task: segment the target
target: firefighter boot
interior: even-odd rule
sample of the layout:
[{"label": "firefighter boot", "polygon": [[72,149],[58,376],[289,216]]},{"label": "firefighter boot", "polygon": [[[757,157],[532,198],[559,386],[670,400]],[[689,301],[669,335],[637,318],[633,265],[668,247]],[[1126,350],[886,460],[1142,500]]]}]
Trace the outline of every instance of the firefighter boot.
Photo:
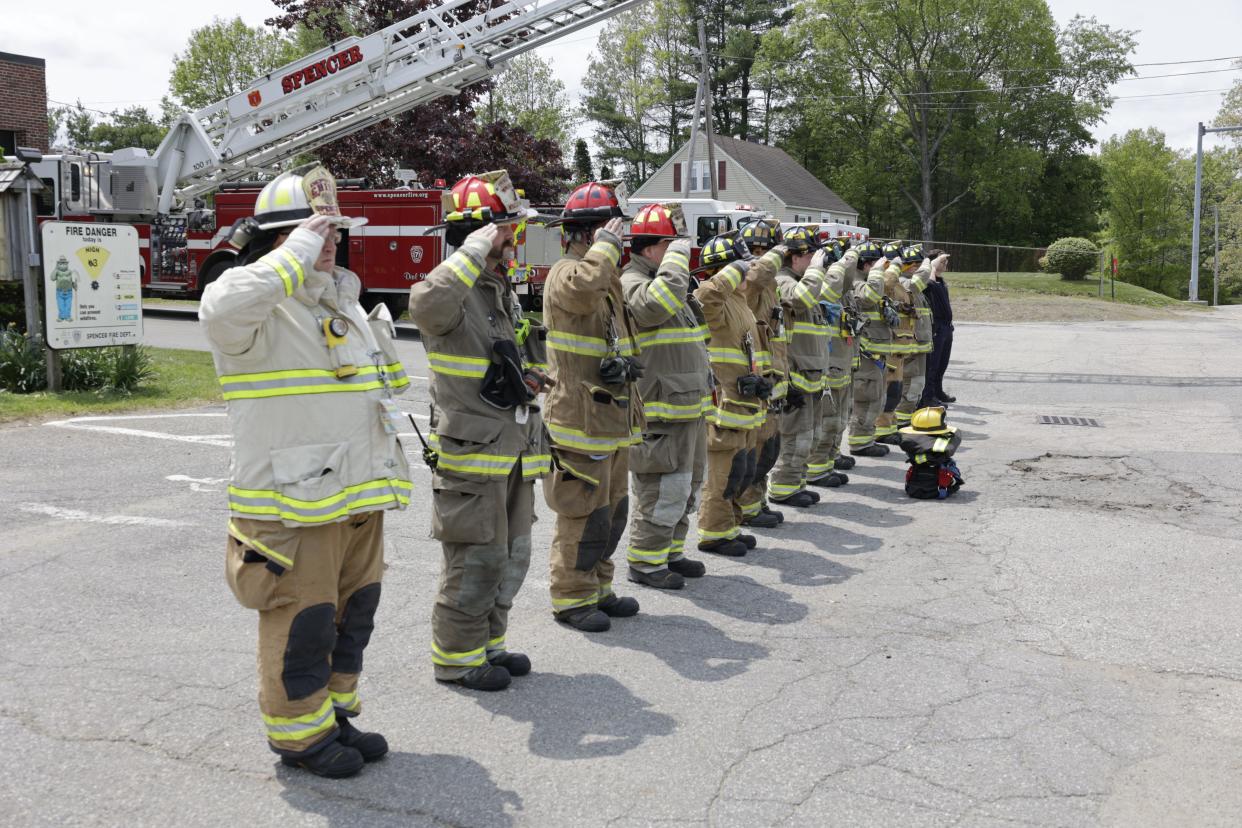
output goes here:
[{"label": "firefighter boot", "polygon": [[353,726],[348,717],[338,715],[337,720],[339,731],[337,741],[346,746],[358,750],[365,762],[371,762],[380,759],[387,753],[389,748],[386,740],[380,733],[364,732]]},{"label": "firefighter boot", "polygon": [[847,471],[851,469],[856,465],[856,461],[853,457],[846,455],[841,455],[834,459],[834,468],[837,470]]},{"label": "firefighter boot", "polygon": [[648,572],[641,571],[631,567],[628,573],[628,581],[652,587],[657,589],[678,590],[684,587],[684,577],[672,570],[671,561],[669,567]]},{"label": "firefighter boot", "polygon": [[734,540],[742,542],[745,546],[747,550],[753,550],[757,545],[757,540],[755,536],[747,534],[739,534]]},{"label": "firefighter boot", "polygon": [[765,504],[761,510],[761,514],[774,516],[776,519],[778,524],[784,522],[785,518],[782,512],[769,508],[769,506]]},{"label": "firefighter boot", "polygon": [[755,528],[763,529],[774,528],[781,523],[781,519],[777,517],[777,513],[761,510],[760,513],[743,520],[743,525]]},{"label": "firefighter boot", "polygon": [[595,606],[585,606],[553,614],[556,620],[569,626],[584,632],[601,632],[608,631],[612,625],[609,616]]},{"label": "firefighter boot", "polygon": [[490,664],[503,668],[513,677],[525,676],[530,673],[532,666],[529,657],[522,653],[505,651],[488,655],[488,660]]},{"label": "firefighter boot", "polygon": [[703,576],[707,570],[705,566],[702,562],[682,557],[674,559],[670,559],[668,563],[668,568],[674,572],[686,578],[698,578]]},{"label": "firefighter boot", "polygon": [[745,543],[737,539],[721,539],[708,542],[700,542],[698,548],[702,551],[709,552],[730,557],[740,557],[745,556],[748,548]]},{"label": "firefighter boot", "polygon": [[638,614],[640,607],[639,602],[631,597],[620,597],[611,592],[598,602],[598,609],[610,617],[631,617]]},{"label": "firefighter boot", "polygon": [[808,481],[808,485],[827,488],[836,488],[848,483],[848,476],[840,472],[834,471],[828,474],[818,478]]},{"label": "firefighter boot", "polygon": [[341,744],[338,739],[332,739],[328,744],[308,756],[294,757],[282,757],[281,761],[285,766],[305,769],[318,776],[335,779],[353,776],[361,770],[365,760],[358,749]]},{"label": "firefighter boot", "polygon": [[467,689],[489,692],[502,690],[508,687],[511,681],[511,675],[504,667],[488,663],[474,668],[458,678],[448,680],[436,679],[448,683],[455,683]]},{"label": "firefighter boot", "polygon": [[855,456],[874,457],[883,457],[888,455],[890,450],[887,445],[883,445],[878,443],[874,443],[871,445],[860,448],[851,450],[851,455]]}]

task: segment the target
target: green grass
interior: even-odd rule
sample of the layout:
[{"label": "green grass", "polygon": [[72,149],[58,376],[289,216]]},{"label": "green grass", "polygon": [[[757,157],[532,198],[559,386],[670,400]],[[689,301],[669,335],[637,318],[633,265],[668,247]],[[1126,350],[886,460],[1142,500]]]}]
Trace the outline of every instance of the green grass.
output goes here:
[{"label": "green grass", "polygon": [[[1090,298],[1113,299],[1109,281],[1104,281],[1102,294],[1099,280],[1090,278],[1079,281],[1064,281],[1058,275],[1042,273],[1001,273],[998,280],[995,273],[961,273],[949,271],[945,276],[951,288],[960,287],[985,291],[1040,294]],[[1166,307],[1193,308],[1197,306],[1121,281],[1115,281],[1115,302],[1152,307]]]},{"label": "green grass", "polygon": [[77,392],[17,394],[0,392],[0,423],[24,419],[62,417],[143,409],[165,409],[212,403],[220,400],[220,391],[210,354],[206,352],[150,348],[154,376],[147,384],[132,393],[108,392]]}]

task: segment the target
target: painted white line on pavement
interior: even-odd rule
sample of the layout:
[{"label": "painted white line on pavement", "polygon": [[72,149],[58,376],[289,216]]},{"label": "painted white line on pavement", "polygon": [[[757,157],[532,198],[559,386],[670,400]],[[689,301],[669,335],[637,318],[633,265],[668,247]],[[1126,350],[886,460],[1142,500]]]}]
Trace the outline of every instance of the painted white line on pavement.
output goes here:
[{"label": "painted white line on pavement", "polygon": [[233,445],[232,440],[225,435],[182,435],[163,432],[128,428],[113,426],[106,426],[77,422],[73,420],[52,421],[45,425],[71,429],[121,435],[182,442],[201,445],[209,445],[229,448]]},{"label": "painted white line on pavement", "polygon": [[47,424],[54,425],[71,422],[93,422],[119,420],[138,420],[157,419],[203,417],[223,417],[227,416],[226,412],[198,412],[196,413],[175,413],[140,415],[118,415],[84,416],[77,417],[62,421],[55,421]]},{"label": "painted white line on pavement", "polygon": [[168,527],[189,526],[190,524],[178,521],[142,516],[114,515],[98,515],[74,509],[69,509],[48,504],[30,503],[20,503],[17,507],[24,512],[73,521],[111,525],[130,525]]},{"label": "painted white line on pavement", "polygon": [[215,486],[227,482],[228,478],[195,478],[184,475],[177,474],[165,476],[165,479],[172,482],[189,482],[191,491],[198,492],[216,492],[221,491]]}]

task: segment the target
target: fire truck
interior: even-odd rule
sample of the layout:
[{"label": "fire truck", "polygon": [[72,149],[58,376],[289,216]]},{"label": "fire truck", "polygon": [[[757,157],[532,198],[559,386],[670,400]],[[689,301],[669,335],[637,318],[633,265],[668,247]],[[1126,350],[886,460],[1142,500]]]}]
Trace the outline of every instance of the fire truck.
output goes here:
[{"label": "fire truck", "polygon": [[[458,19],[458,10],[473,0],[446,0],[441,4],[363,37],[350,37],[269,72],[235,95],[178,118],[154,153],[133,147],[112,152],[50,155],[31,166],[49,187],[39,211],[43,217],[77,221],[116,221],[136,226],[140,242],[145,291],[193,297],[230,265],[235,252],[224,241],[234,219],[250,215],[262,179],[276,175],[281,165],[330,142],[491,77],[503,62],[638,5],[643,0],[505,0],[470,18]],[[359,273],[365,283],[365,303],[390,302],[394,311],[403,309],[409,285],[424,276],[442,258],[442,239],[427,230],[441,219],[440,191],[418,187],[368,191],[355,182],[338,193],[342,212],[371,219],[338,248],[339,263]],[[213,193],[214,207],[205,202]]]}]

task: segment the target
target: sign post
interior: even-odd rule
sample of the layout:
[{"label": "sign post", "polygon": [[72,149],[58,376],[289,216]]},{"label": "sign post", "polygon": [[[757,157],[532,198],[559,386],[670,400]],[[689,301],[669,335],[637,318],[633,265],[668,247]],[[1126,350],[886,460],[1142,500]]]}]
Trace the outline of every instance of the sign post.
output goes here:
[{"label": "sign post", "polygon": [[141,284],[138,234],[134,227],[120,224],[55,222],[50,220],[42,225],[44,283],[47,299],[45,303],[46,342],[51,349],[63,349],[142,344]]}]

